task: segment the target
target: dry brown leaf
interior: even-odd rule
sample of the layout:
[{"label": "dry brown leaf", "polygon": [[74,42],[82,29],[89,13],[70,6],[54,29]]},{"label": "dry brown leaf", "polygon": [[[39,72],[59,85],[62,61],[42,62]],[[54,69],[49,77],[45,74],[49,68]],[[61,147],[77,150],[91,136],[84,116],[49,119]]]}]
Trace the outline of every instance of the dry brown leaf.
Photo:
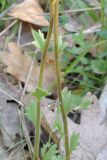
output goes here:
[{"label": "dry brown leaf", "polygon": [[[20,48],[16,43],[12,42],[8,43],[8,48],[9,52],[4,53],[3,56],[3,61],[7,67],[6,69],[7,73],[8,73],[14,76],[16,79],[25,83],[27,78],[32,61],[32,57],[26,54],[23,54]],[[47,63],[45,69],[44,74],[43,85],[44,89],[49,89],[51,87],[55,80],[55,68],[54,63]],[[30,78],[28,84],[27,90],[28,92],[35,91],[33,90],[37,87],[37,83],[39,75],[40,67],[35,60],[33,67]]]},{"label": "dry brown leaf", "polygon": [[40,26],[48,26],[49,24],[48,22],[45,18],[43,14],[44,13],[38,2],[39,1],[33,0],[25,0],[25,1],[19,4],[17,4],[9,14],[11,16],[15,18],[15,19],[19,19],[23,21],[27,22]]}]

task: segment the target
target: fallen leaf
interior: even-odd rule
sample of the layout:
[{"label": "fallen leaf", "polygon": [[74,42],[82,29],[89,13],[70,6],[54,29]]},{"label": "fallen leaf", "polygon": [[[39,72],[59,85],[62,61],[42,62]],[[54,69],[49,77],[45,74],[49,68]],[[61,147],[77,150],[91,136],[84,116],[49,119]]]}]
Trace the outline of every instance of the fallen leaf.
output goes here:
[{"label": "fallen leaf", "polygon": [[[15,102],[16,99],[19,100],[19,98],[17,94],[10,90],[11,89],[4,86],[5,85],[1,86],[2,81],[0,80],[0,111],[0,142],[2,142],[2,147],[7,147],[3,149],[5,149],[13,147],[14,149],[14,145],[18,142],[20,142],[20,137],[24,137],[24,132],[22,132],[21,123],[21,121],[19,111],[19,105],[16,103]],[[26,125],[29,132],[32,130],[31,124],[27,119],[26,121]],[[0,154],[2,154],[1,151]],[[17,87],[16,89],[18,90]]]},{"label": "fallen leaf", "polygon": [[[9,100],[8,96],[7,96],[0,92],[0,131],[2,135],[1,138],[2,136],[2,143],[4,147],[11,147],[14,143],[17,137],[18,134],[20,137],[20,123],[18,109],[18,105],[15,103],[9,103],[5,102],[7,101],[8,98]],[[10,94],[10,93],[11,92],[7,93]]]},{"label": "fallen leaf", "polygon": [[43,13],[44,13],[38,2],[39,1],[33,0],[24,0],[22,3],[18,4],[13,8],[9,14],[9,16],[11,16],[15,18],[15,19],[19,19],[23,21],[27,22],[40,26],[48,26],[49,24],[45,17],[44,17]]},{"label": "fallen leaf", "polygon": [[[29,55],[25,54],[23,54],[20,48],[16,43],[12,42],[8,43],[8,48],[9,52],[4,53],[2,59],[2,60],[7,67],[6,70],[6,72],[12,75],[18,80],[25,83],[29,72],[29,70],[33,60]],[[50,88],[54,83],[56,78],[55,75],[55,65],[53,61],[51,60],[52,63],[48,63],[49,62],[49,58],[48,61],[46,65],[45,67],[44,74],[43,82],[43,86],[45,90],[50,89]],[[27,91],[30,92],[34,91],[36,89],[39,76],[40,69],[40,65],[38,65],[36,61],[34,61],[31,73],[27,87]]]}]

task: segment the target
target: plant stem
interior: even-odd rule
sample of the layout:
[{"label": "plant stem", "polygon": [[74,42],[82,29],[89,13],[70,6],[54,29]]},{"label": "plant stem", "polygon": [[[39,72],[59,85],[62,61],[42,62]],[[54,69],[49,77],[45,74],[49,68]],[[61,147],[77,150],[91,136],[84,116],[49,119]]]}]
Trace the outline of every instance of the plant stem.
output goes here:
[{"label": "plant stem", "polygon": [[[39,77],[38,82],[38,88],[42,88],[43,76],[45,65],[46,59],[46,55],[49,45],[51,38],[52,31],[53,25],[53,20],[54,14],[53,3],[50,3],[50,23],[48,32],[47,37],[47,38],[44,49],[42,56],[41,64],[40,69]],[[40,106],[40,100],[37,99],[37,115],[35,125],[36,125],[35,128],[35,137],[34,152],[34,156],[33,160],[38,160],[39,158],[39,151],[40,135],[40,111],[41,113]]]},{"label": "plant stem", "polygon": [[66,156],[66,160],[70,160],[69,144],[68,128],[67,119],[67,117],[64,109],[62,97],[61,91],[61,87],[60,74],[59,60],[59,56],[58,43],[58,25],[59,9],[59,0],[56,0],[55,6],[55,10],[54,23],[54,39],[55,55],[56,69],[57,83],[57,87],[59,102],[60,107],[63,121],[64,129],[64,137],[65,135],[64,139],[65,143]]},{"label": "plant stem", "polygon": [[105,20],[104,11],[104,0],[101,0],[101,25],[103,27],[101,27],[103,31],[104,27],[104,18]]}]

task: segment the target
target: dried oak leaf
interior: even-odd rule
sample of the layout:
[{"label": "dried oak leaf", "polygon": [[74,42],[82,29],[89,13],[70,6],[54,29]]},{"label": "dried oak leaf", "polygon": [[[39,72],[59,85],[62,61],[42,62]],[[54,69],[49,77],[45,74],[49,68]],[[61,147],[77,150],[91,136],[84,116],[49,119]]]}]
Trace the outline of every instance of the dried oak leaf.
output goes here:
[{"label": "dried oak leaf", "polygon": [[[37,86],[37,82],[39,77],[40,67],[41,66],[37,64],[37,62],[32,59],[33,58],[26,54],[23,54],[20,48],[16,43],[12,42],[8,43],[8,48],[9,52],[4,53],[2,59],[3,63],[7,66],[6,71],[8,73],[14,76],[16,79],[25,83],[30,69],[32,63],[33,63],[32,68],[31,75],[29,79],[29,81],[27,87],[27,91],[30,92],[34,91]],[[44,73],[43,84],[44,89],[49,89],[51,87],[55,80],[56,79],[55,74],[55,66],[53,61],[53,63],[49,63],[49,61],[48,61],[45,67]]]},{"label": "dried oak leaf", "polygon": [[45,17],[44,17],[43,13],[44,13],[38,2],[39,1],[33,0],[25,0],[25,1],[21,3],[16,5],[11,11],[9,14],[11,16],[15,18],[15,19],[19,19],[23,21],[27,22],[40,26],[48,26],[49,24]]}]

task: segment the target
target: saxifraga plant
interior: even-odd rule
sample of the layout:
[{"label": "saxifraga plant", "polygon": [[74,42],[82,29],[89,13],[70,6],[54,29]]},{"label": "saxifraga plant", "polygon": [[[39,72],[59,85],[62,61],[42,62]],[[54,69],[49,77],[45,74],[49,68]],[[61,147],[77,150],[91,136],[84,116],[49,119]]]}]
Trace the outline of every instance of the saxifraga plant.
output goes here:
[{"label": "saxifraga plant", "polygon": [[66,160],[70,160],[69,142],[68,132],[67,117],[64,108],[62,98],[61,90],[60,75],[59,58],[58,40],[58,27],[59,9],[59,0],[50,0],[50,24],[47,36],[47,40],[46,40],[44,48],[42,48],[42,57],[40,70],[38,82],[38,86],[36,90],[33,95],[36,96],[37,112],[36,116],[37,114],[35,125],[35,138],[34,151],[34,155],[33,160],[38,160],[39,158],[39,152],[40,134],[40,112],[41,114],[40,105],[41,97],[46,96],[46,92],[42,90],[43,75],[45,66],[46,59],[46,55],[49,45],[51,38],[52,30],[54,27],[54,40],[55,56],[56,68],[57,86],[58,95],[59,101],[59,105],[61,110],[63,122],[64,128],[64,137],[66,156]]}]

